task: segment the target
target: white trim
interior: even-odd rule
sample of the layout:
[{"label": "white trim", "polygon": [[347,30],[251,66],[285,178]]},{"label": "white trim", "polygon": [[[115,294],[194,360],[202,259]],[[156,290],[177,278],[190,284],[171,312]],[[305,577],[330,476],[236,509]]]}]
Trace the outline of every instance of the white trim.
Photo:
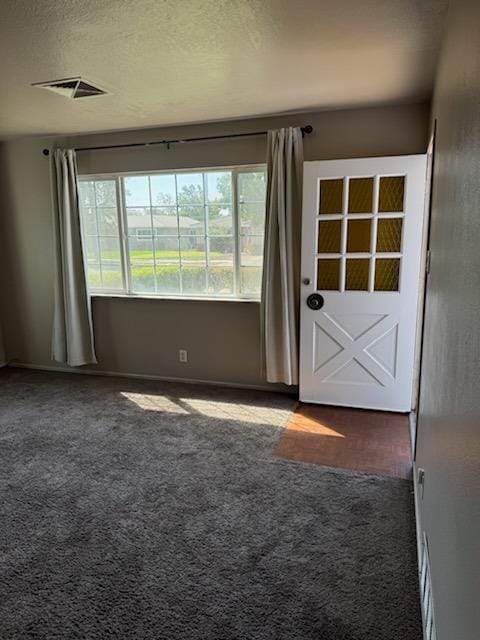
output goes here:
[{"label": "white trim", "polygon": [[208,295],[203,296],[199,295],[195,296],[183,295],[174,295],[170,296],[162,294],[134,293],[128,293],[112,291],[100,291],[94,290],[89,293],[90,297],[111,298],[116,298],[136,300],[140,299],[147,300],[157,300],[207,302],[237,302],[255,303],[260,304],[260,298],[238,297],[233,296],[231,297],[224,296],[224,297]]},{"label": "white trim", "polygon": [[[79,369],[60,366],[40,365],[31,363],[13,362],[9,362],[8,366],[12,368],[16,368],[65,373],[107,377],[111,377],[146,380],[154,380],[164,382],[169,382],[222,387],[265,391],[288,394],[285,390],[265,385],[255,385],[237,382],[224,382],[206,379],[196,379],[133,373],[86,369],[85,368]],[[292,395],[296,394],[292,390]]]}]

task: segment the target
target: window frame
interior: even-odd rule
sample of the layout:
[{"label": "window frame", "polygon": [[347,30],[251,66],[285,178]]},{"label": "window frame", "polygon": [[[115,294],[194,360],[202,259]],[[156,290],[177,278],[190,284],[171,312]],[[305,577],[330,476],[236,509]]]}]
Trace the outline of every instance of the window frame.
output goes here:
[{"label": "window frame", "polygon": [[[120,255],[122,288],[91,287],[88,283],[88,271],[85,239],[89,234],[85,234],[83,216],[80,215],[81,236],[88,296],[94,296],[180,300],[260,302],[261,294],[241,293],[240,289],[241,267],[241,230],[239,208],[238,179],[242,173],[268,172],[266,163],[254,164],[228,165],[140,171],[126,171],[106,173],[79,174],[77,178],[79,184],[83,182],[102,181],[115,181],[117,216],[118,220],[118,238],[120,246]],[[233,258],[233,290],[232,294],[196,293],[184,293],[134,292],[132,286],[132,280],[129,262],[129,244],[126,201],[124,189],[124,178],[138,176],[173,175],[193,173],[207,173],[217,171],[232,172],[232,235],[234,251]],[[207,242],[210,238],[208,231],[208,215],[203,236]],[[180,241],[181,236],[177,228],[177,235],[164,237],[177,237]],[[151,237],[153,241],[157,237],[153,228]],[[178,222],[178,199],[176,203]],[[265,240],[265,228],[262,239]],[[262,275],[264,266],[262,258]],[[208,257],[206,268],[208,272]],[[207,206],[204,201],[203,207]],[[97,238],[99,238],[97,227]]]}]

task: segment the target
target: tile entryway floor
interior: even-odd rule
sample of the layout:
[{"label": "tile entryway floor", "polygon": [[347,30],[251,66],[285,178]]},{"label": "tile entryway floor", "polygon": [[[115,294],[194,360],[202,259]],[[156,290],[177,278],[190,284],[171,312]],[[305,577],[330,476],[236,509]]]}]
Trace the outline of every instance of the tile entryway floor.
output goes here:
[{"label": "tile entryway floor", "polygon": [[275,450],[276,456],[292,460],[383,475],[407,478],[411,476],[412,462],[408,416],[404,414],[299,403]]}]

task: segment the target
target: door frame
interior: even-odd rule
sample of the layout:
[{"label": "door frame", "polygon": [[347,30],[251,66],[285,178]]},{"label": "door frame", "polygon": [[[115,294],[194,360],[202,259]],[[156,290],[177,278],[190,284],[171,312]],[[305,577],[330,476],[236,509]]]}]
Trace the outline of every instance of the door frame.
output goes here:
[{"label": "door frame", "polygon": [[432,202],[434,179],[436,138],[437,134],[437,119],[434,119],[427,152],[427,165],[424,219],[422,245],[421,265],[417,322],[417,331],[414,370],[414,381],[412,392],[412,409],[409,415],[409,420],[412,454],[412,459],[415,460],[417,443],[419,407],[421,391],[422,368],[425,325],[426,301],[431,258],[431,232]]}]

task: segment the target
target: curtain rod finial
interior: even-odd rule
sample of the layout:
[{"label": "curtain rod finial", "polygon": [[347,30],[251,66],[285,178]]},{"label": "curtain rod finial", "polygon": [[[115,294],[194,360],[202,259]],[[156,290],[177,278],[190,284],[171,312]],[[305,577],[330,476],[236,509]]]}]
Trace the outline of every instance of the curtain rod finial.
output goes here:
[{"label": "curtain rod finial", "polygon": [[301,128],[302,132],[303,135],[312,133],[313,131],[313,126],[311,125],[307,125]]},{"label": "curtain rod finial", "polygon": [[50,154],[50,150],[46,148],[45,147],[42,151],[42,152],[44,156],[48,156]]}]

